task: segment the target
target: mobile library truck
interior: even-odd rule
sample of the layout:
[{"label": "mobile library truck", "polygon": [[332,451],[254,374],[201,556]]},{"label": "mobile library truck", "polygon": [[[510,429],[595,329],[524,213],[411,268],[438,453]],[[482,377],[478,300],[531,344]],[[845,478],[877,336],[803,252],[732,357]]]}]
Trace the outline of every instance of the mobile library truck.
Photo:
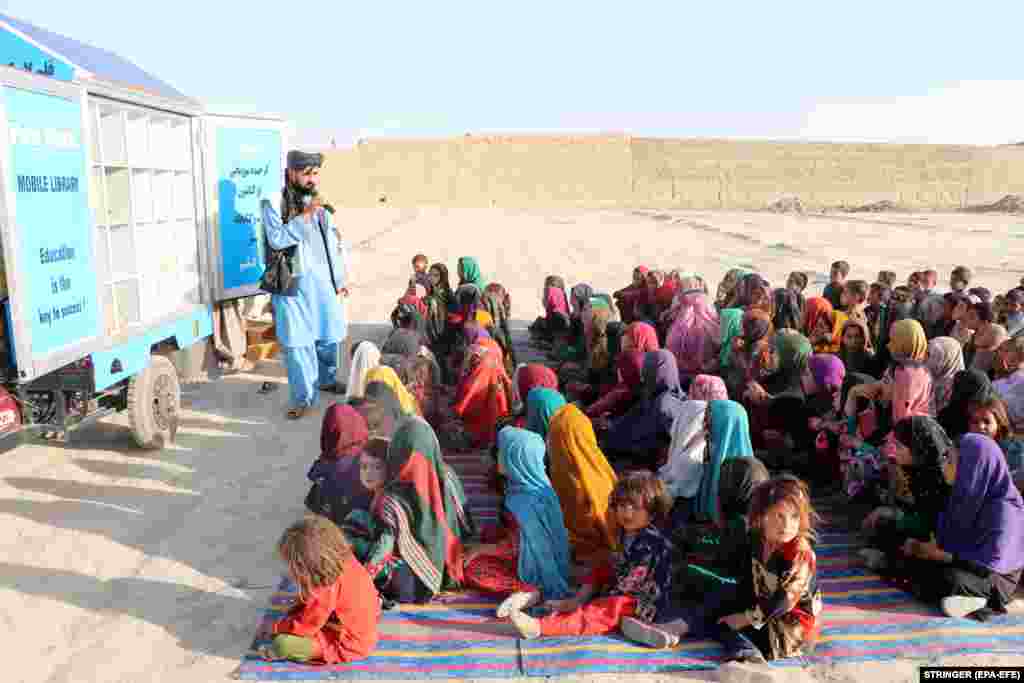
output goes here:
[{"label": "mobile library truck", "polygon": [[212,307],[219,302],[257,293],[264,262],[259,200],[281,190],[287,125],[280,119],[206,113],[200,104],[115,55],[0,14],[0,68],[0,236],[3,260],[0,272],[0,297],[4,312],[0,354],[0,433],[8,436],[29,430],[67,434],[77,427],[116,412],[128,411],[135,441],[142,447],[160,447],[175,437],[180,401],[179,371],[184,351],[207,342],[213,330]]}]

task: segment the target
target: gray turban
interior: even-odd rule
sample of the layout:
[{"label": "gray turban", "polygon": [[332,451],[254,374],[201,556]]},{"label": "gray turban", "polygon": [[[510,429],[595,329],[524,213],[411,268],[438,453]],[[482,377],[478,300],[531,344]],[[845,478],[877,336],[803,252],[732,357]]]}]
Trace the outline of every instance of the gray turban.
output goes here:
[{"label": "gray turban", "polygon": [[290,150],[287,156],[287,165],[289,170],[301,170],[307,168],[317,168],[323,166],[323,154],[319,153],[310,153],[297,150]]}]

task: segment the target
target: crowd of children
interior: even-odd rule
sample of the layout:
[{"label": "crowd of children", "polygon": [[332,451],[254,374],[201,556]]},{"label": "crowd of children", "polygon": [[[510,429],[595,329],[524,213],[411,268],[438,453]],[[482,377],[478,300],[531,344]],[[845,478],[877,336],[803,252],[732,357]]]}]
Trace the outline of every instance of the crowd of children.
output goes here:
[{"label": "crowd of children", "polygon": [[[306,504],[312,515],[286,532],[278,548],[299,591],[299,604],[275,626],[267,657],[333,662],[363,658],[374,648],[380,605],[427,602],[444,590],[466,587],[503,597],[495,616],[510,621],[522,638],[614,633],[652,647],[671,648],[687,637],[718,639],[730,660],[759,661],[807,653],[815,643],[823,607],[814,548],[819,520],[811,496],[843,497],[863,529],[862,561],[952,617],[984,619],[1007,608],[1024,570],[1024,443],[1015,436],[1024,429],[1024,285],[994,299],[962,265],[951,272],[949,293],[939,294],[935,270],[912,273],[904,287],[886,270],[873,282],[850,279],[850,264],[836,261],[821,296],[807,296],[807,274],[795,272],[775,290],[760,274],[731,269],[712,295],[700,275],[636,267],[630,284],[610,296],[553,275],[545,279],[540,299],[544,312],[529,328],[533,345],[546,352],[550,363],[517,364],[508,327],[512,301],[503,286],[486,280],[475,258],[459,258],[454,289],[446,266],[417,255],[412,277],[392,316],[393,330],[381,348],[365,340],[355,348],[345,399],[327,410]],[[444,451],[476,449],[503,501],[497,525],[477,529],[457,473],[445,462]],[[573,563],[587,570],[574,582]]]}]

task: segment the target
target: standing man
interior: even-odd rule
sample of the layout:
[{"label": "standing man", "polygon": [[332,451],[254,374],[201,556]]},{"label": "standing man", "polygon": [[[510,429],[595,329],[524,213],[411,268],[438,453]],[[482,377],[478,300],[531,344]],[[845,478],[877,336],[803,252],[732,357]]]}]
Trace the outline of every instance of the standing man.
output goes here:
[{"label": "standing man", "polygon": [[339,392],[337,381],[339,343],[347,337],[347,328],[342,301],[347,295],[347,255],[338,229],[332,222],[333,208],[323,203],[319,195],[320,175],[324,155],[293,150],[288,153],[286,180],[278,213],[268,199],[261,202],[266,237],[270,248],[277,250],[297,246],[292,265],[298,281],[295,295],[272,294],[277,338],[283,349],[290,391],[289,419],[299,419],[317,402],[319,391]]}]

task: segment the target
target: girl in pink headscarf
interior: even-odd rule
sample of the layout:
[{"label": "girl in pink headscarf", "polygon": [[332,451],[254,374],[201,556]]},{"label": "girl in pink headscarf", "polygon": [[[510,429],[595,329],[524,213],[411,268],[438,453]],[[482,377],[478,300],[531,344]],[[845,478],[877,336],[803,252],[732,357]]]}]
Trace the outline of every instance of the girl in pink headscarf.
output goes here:
[{"label": "girl in pink headscarf", "polygon": [[691,400],[696,400],[708,402],[716,400],[729,400],[727,388],[722,378],[714,375],[700,374],[693,379],[688,391],[688,398]]},{"label": "girl in pink headscarf", "polygon": [[720,340],[720,327],[718,310],[706,294],[695,292],[683,298],[678,314],[669,331],[666,346],[677,358],[681,377],[694,377],[700,374],[711,374],[717,371]]}]

